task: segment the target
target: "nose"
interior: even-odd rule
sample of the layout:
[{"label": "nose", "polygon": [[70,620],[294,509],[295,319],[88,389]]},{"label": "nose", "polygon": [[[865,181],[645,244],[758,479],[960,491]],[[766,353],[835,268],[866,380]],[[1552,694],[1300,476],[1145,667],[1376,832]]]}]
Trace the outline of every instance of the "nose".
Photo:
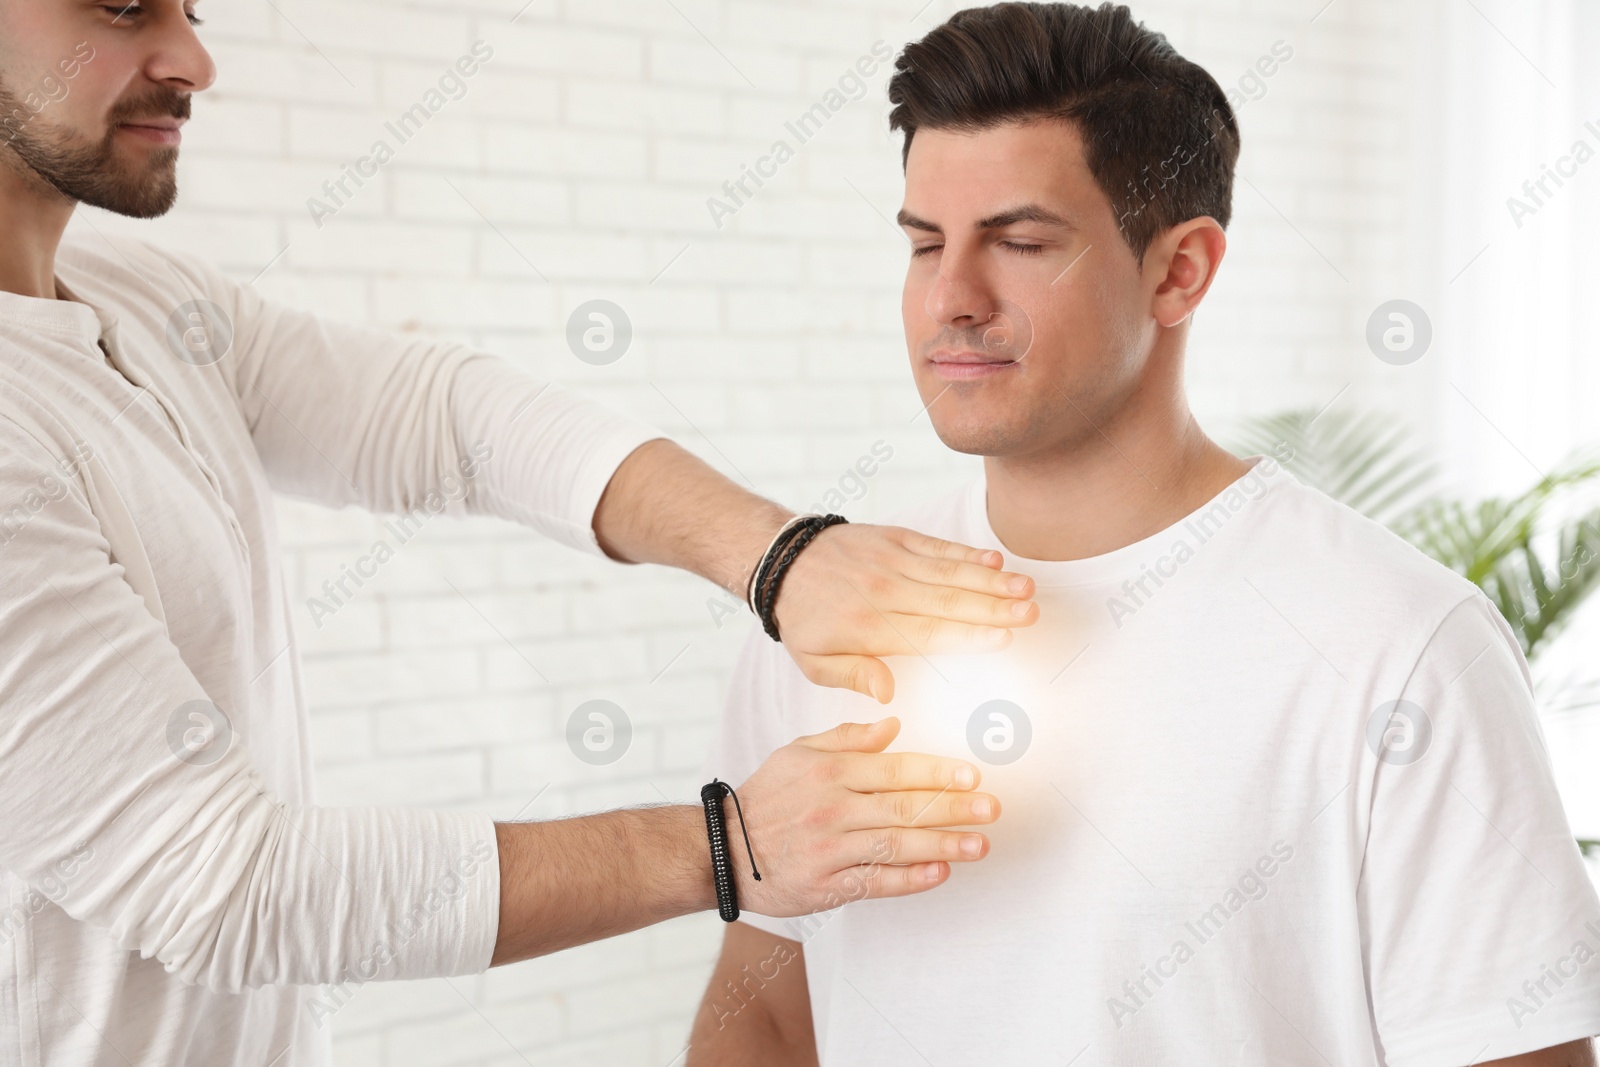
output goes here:
[{"label": "nose", "polygon": [[938,277],[928,293],[926,311],[930,318],[942,325],[956,328],[977,326],[991,321],[999,310],[999,303],[986,279],[967,256],[949,254],[948,246],[937,267]]},{"label": "nose", "polygon": [[147,77],[181,92],[192,93],[204,91],[214,84],[217,74],[215,62],[197,36],[194,26],[190,24],[181,3],[175,2],[169,5],[170,14],[163,24],[163,32],[154,39],[154,49],[146,64],[145,72]]}]

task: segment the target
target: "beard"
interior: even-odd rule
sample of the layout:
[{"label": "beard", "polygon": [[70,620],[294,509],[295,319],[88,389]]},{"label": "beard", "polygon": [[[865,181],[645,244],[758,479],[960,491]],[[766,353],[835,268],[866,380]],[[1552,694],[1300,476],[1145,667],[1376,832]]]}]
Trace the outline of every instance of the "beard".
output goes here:
[{"label": "beard", "polygon": [[161,146],[142,153],[132,161],[120,154],[116,139],[119,125],[158,117],[189,118],[190,96],[164,86],[144,95],[117,103],[108,116],[106,135],[95,142],[70,130],[40,124],[36,127],[33,114],[0,79],[0,115],[9,116],[0,122],[0,160],[10,151],[12,166],[31,173],[69,200],[94,206],[120,215],[144,219],[160,217],[172,209],[177,197],[176,167],[178,147]]}]

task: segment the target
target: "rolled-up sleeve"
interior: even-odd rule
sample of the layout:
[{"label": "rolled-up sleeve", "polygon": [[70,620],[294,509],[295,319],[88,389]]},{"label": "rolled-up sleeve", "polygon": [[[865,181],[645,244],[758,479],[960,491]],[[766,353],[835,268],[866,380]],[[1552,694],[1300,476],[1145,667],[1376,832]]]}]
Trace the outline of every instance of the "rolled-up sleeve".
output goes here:
[{"label": "rolled-up sleeve", "polygon": [[[206,693],[113,556],[80,486],[75,484],[0,538],[0,775],[0,866],[34,887],[49,887],[49,899],[76,919],[105,929],[118,947],[160,960],[177,978],[225,993],[270,984],[312,984],[479,973],[488,966],[497,933],[499,875],[493,825],[487,815],[394,809],[328,809],[283,804],[265,788],[244,737],[210,714]],[[0,499],[22,499],[50,481],[50,452],[13,424],[0,422]]]}]

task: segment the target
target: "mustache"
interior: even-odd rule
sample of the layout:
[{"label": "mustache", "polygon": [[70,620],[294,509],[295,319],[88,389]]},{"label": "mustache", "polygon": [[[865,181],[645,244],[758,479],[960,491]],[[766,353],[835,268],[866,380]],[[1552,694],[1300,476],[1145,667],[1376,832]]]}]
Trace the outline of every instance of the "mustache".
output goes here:
[{"label": "mustache", "polygon": [[148,93],[122,101],[113,106],[108,116],[108,124],[113,127],[155,118],[169,117],[185,121],[191,117],[192,103],[192,94],[184,93],[163,85]]},{"label": "mustache", "polygon": [[982,352],[995,357],[1015,361],[1021,360],[1032,347],[1033,331],[1031,320],[1020,307],[1008,306],[991,314],[986,322],[966,326],[944,325],[933,339],[923,345],[922,352],[924,357],[942,349]]}]

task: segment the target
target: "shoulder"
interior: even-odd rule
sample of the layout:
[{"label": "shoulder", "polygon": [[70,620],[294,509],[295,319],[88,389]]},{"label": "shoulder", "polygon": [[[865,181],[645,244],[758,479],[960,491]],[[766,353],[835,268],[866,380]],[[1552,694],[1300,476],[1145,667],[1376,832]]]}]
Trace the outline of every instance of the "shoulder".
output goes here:
[{"label": "shoulder", "polygon": [[141,238],[125,235],[105,236],[95,232],[68,230],[57,252],[57,271],[65,283],[84,299],[120,306],[147,301],[170,309],[187,300],[208,299],[221,303],[231,301],[232,283],[214,266],[198,256],[166,248]]},{"label": "shoulder", "polygon": [[1263,530],[1290,557],[1296,557],[1307,573],[1328,584],[1388,600],[1401,599],[1417,607],[1430,603],[1450,608],[1479,591],[1471,581],[1432,558],[1396,532],[1314,488],[1289,477],[1272,487],[1272,506],[1265,510]]},{"label": "shoulder", "polygon": [[1296,479],[1273,477],[1244,552],[1234,554],[1234,565],[1258,587],[1257,594],[1279,605],[1299,606],[1323,638],[1366,650],[1380,644],[1390,654],[1414,662],[1449,617],[1462,611],[1499,618],[1493,606],[1474,583],[1429,556],[1395,532]]}]

